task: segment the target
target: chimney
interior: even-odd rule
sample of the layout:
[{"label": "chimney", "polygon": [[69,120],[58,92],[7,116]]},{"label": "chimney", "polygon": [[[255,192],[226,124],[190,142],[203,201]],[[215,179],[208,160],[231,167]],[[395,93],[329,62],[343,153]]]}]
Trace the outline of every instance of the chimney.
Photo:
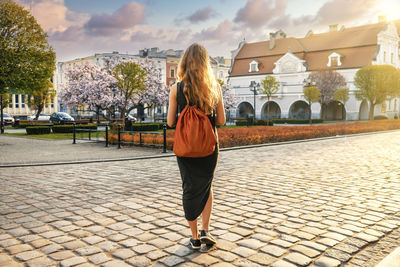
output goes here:
[{"label": "chimney", "polygon": [[269,49],[272,50],[275,46],[275,34],[273,33],[268,34],[270,35],[269,45]]},{"label": "chimney", "polygon": [[333,32],[338,31],[338,24],[331,24],[333,25],[329,25],[329,32]]},{"label": "chimney", "polygon": [[388,21],[387,20],[387,16],[385,15],[382,15],[378,16],[378,22],[381,23]]}]

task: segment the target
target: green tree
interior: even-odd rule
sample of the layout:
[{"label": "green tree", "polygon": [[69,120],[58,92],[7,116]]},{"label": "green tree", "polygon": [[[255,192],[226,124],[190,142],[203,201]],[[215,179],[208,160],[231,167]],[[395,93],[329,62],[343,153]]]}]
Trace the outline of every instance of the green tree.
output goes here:
[{"label": "green tree", "polygon": [[35,120],[38,120],[40,114],[43,110],[45,106],[49,105],[54,98],[56,94],[54,90],[53,89],[53,84],[49,81],[51,80],[46,80],[48,81],[46,87],[45,87],[41,90],[37,90],[32,92],[30,96],[29,94],[28,101],[28,106],[36,111],[35,118]]},{"label": "green tree", "polygon": [[392,89],[396,87],[396,76],[398,72],[396,68],[392,66],[388,65],[373,65],[371,66],[367,66],[360,69],[357,72],[354,79],[354,84],[358,89],[356,92],[356,98],[361,101],[364,100],[368,101],[370,105],[369,117],[370,121],[374,119],[374,110],[376,105],[381,104],[389,98],[397,91]]},{"label": "green tree", "polygon": [[120,107],[121,109],[120,117],[124,120],[126,113],[128,105],[132,106],[132,103],[135,97],[137,97],[140,93],[146,89],[145,81],[148,73],[138,64],[133,62],[122,62],[114,68],[113,74],[117,81],[119,91],[119,95],[121,96],[122,103]]},{"label": "green tree", "polygon": [[280,87],[280,83],[272,76],[267,75],[261,82],[261,86],[260,91],[261,94],[265,94],[267,97],[267,125],[269,125],[269,119],[270,117],[269,112],[270,114],[269,106],[271,97],[277,93],[279,91]]},{"label": "green tree", "polygon": [[55,69],[55,54],[52,48],[48,43],[47,36],[43,31],[32,15],[22,7],[10,0],[1,0],[0,5],[0,95],[10,90],[27,94],[31,94],[38,91],[42,91],[47,85],[48,81],[52,76]]},{"label": "green tree", "polygon": [[310,126],[312,123],[312,114],[311,107],[312,103],[320,101],[321,95],[320,91],[317,87],[313,86],[308,86],[303,88],[303,92],[305,100],[308,102],[309,106],[309,120]]}]

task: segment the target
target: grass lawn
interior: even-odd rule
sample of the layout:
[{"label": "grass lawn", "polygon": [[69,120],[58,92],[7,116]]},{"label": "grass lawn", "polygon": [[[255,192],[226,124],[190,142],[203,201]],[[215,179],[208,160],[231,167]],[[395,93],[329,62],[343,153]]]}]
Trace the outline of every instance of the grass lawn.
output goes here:
[{"label": "grass lawn", "polygon": [[[53,133],[47,134],[33,135],[29,135],[25,133],[6,133],[6,135],[9,135],[23,137],[41,139],[58,140],[73,139],[73,134],[71,133]],[[106,133],[104,132],[98,132],[95,134],[92,133],[92,139],[96,139],[96,134],[100,137],[104,137],[102,136]],[[83,134],[77,133],[76,138],[88,138],[88,134],[87,133]]]}]

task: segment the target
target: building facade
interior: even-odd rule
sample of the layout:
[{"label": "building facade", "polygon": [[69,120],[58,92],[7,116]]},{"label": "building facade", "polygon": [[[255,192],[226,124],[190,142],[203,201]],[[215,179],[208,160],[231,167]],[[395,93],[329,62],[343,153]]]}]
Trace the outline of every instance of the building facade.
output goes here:
[{"label": "building facade", "polygon": [[[237,117],[251,116],[255,110],[256,118],[266,119],[267,98],[263,95],[256,95],[250,86],[252,81],[259,83],[267,74],[275,77],[281,84],[279,92],[273,96],[269,103],[270,109],[270,118],[294,118],[301,119],[308,118],[308,105],[304,98],[303,89],[306,85],[311,72],[322,70],[336,70],[345,78],[349,92],[349,100],[344,104],[334,100],[328,104],[325,120],[367,120],[369,107],[367,102],[356,100],[354,78],[357,71],[364,66],[388,64],[400,69],[399,42],[400,21],[382,22],[375,24],[349,28],[342,27],[339,29],[337,25],[331,25],[329,32],[316,34],[310,30],[304,38],[295,38],[289,37],[282,31],[271,33],[268,41],[252,43],[241,42],[236,50],[232,51],[232,61],[229,78],[229,86],[232,90],[238,102],[238,107],[230,112]],[[375,107],[375,115],[382,115],[392,118],[400,113],[400,99],[391,99],[382,104]],[[321,107],[319,103],[313,103],[311,107],[313,118],[319,118]]]}]

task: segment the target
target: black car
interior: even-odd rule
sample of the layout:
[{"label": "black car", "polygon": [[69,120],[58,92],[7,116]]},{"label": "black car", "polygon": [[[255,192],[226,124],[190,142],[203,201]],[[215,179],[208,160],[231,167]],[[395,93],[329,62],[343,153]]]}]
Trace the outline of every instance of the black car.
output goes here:
[{"label": "black car", "polygon": [[74,118],[69,115],[69,114],[62,112],[56,112],[50,115],[50,121],[55,124],[65,124],[63,123],[74,121]]}]

